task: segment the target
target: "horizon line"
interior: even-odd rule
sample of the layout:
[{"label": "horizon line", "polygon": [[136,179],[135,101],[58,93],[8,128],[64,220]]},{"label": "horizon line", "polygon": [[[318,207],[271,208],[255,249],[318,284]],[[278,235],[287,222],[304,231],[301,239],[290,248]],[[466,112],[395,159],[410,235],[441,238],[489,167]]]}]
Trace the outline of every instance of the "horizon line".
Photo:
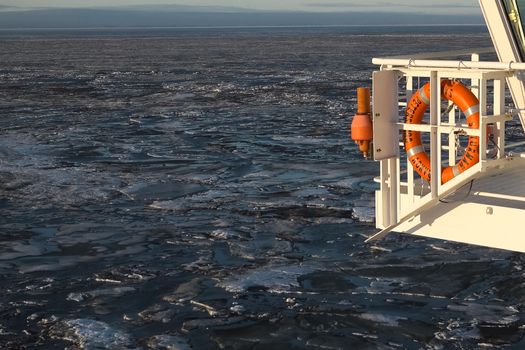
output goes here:
[{"label": "horizon line", "polygon": [[133,27],[127,26],[119,26],[111,27],[107,26],[101,27],[20,27],[4,28],[0,27],[0,31],[19,30],[82,30],[127,29],[263,29],[280,28],[284,29],[303,28],[342,28],[346,27],[350,28],[359,27],[429,27],[444,27],[448,26],[463,27],[471,26],[480,27],[486,27],[485,23],[474,23],[470,24],[466,23],[455,23],[419,24],[415,23],[413,24],[376,24],[334,25],[285,25],[249,26],[161,26],[157,27],[153,26],[137,26]]},{"label": "horizon line", "polygon": [[[412,14],[419,14],[431,16],[456,16],[465,17],[478,16],[478,14],[461,14],[435,13],[420,11],[404,12],[406,11],[390,11],[386,9],[371,11],[361,9],[357,10],[348,8],[337,10],[318,10],[299,9],[295,10],[287,9],[260,9],[247,7],[231,6],[216,6],[169,4],[152,4],[150,5],[118,5],[85,7],[51,6],[45,7],[32,7],[6,6],[0,7],[0,14],[5,13],[28,12],[35,11],[58,10],[100,10],[113,11],[126,10],[138,12],[145,11],[145,12],[160,11],[158,8],[163,6],[174,7],[189,8],[193,10],[184,10],[183,13],[212,13],[235,14],[258,13],[275,13],[296,14],[300,13],[313,14],[333,14],[356,13],[370,14],[385,13]],[[147,8],[151,5],[151,9]]]}]

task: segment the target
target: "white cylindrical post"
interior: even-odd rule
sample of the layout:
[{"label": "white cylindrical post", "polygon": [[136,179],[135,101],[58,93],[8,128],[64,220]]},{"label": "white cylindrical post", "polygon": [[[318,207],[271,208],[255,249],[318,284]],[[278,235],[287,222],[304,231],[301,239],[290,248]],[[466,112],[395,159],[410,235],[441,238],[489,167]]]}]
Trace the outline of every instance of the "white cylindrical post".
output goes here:
[{"label": "white cylindrical post", "polygon": [[430,122],[431,128],[430,139],[431,177],[430,181],[432,197],[435,198],[438,196],[439,184],[441,181],[440,167],[439,160],[440,149],[438,146],[438,124],[440,112],[440,84],[437,71],[432,71],[430,79]]},{"label": "white cylindrical post", "polygon": [[[505,79],[495,79],[494,82],[494,115],[503,115],[505,112],[505,89],[506,83]],[[498,150],[497,158],[500,159],[505,156],[505,122],[497,122],[496,125],[496,131],[495,140]]]}]

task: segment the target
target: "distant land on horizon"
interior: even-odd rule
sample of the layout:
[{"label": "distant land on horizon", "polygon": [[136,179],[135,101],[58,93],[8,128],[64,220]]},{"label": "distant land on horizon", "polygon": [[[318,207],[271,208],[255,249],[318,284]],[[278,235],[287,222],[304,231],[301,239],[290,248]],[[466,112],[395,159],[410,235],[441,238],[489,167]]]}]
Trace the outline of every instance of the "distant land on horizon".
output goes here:
[{"label": "distant land on horizon", "polygon": [[264,26],[287,26],[388,25],[442,25],[451,24],[480,25],[485,24],[480,12],[469,15],[435,15],[419,13],[355,12],[288,12],[258,11],[244,8],[226,7],[209,7],[174,5],[149,5],[147,6],[111,7],[101,8],[45,8],[29,9],[9,7],[4,7],[0,12],[0,29],[36,28],[95,28],[144,27],[229,27]]}]

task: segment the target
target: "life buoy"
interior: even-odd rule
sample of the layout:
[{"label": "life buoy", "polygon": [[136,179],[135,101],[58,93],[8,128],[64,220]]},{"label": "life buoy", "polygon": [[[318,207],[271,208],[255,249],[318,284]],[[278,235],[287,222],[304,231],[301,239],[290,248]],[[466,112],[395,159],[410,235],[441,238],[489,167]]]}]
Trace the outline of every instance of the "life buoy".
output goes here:
[{"label": "life buoy", "polygon": [[[442,98],[453,102],[466,116],[468,127],[474,129],[479,129],[480,125],[479,105],[479,101],[473,93],[459,81],[443,80],[441,83],[441,90]],[[422,144],[421,136],[421,132],[408,130],[404,134],[404,140],[405,148],[410,162],[418,174],[425,180],[430,181],[431,177],[431,172],[430,159]],[[470,136],[468,142],[468,146],[463,156],[457,165],[444,168],[441,173],[442,184],[446,183],[479,162],[479,137]],[[430,83],[427,83],[413,95],[407,106],[405,123],[410,124],[420,124],[430,103]]]}]

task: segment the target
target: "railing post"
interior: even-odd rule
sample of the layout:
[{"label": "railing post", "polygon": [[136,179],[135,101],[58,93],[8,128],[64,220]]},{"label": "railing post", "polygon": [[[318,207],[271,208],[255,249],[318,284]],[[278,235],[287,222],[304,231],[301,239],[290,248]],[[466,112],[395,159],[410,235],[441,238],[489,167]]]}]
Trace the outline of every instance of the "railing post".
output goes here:
[{"label": "railing post", "polygon": [[430,103],[430,119],[431,131],[430,135],[431,175],[431,181],[430,181],[432,197],[437,199],[438,195],[439,185],[441,181],[441,168],[439,160],[441,152],[441,150],[438,144],[438,128],[440,116],[440,83],[437,71],[431,71],[430,78],[430,86],[431,90]]},{"label": "railing post", "polygon": [[[457,152],[456,147],[456,135],[453,133],[449,133],[448,138],[448,145],[449,149],[448,150],[448,155],[449,161],[447,165],[452,166],[456,165],[456,156]],[[455,125],[456,121],[456,109],[455,107],[450,109],[450,111],[448,115],[448,121],[449,125]],[[453,101],[449,101],[449,106],[453,105]]]},{"label": "railing post", "polygon": [[480,134],[479,147],[480,161],[478,165],[482,167],[482,161],[487,160],[487,154],[486,125],[481,122],[487,115],[487,81],[486,77],[482,75],[480,82],[479,100],[480,112]]},{"label": "railing post", "polygon": [[399,208],[398,204],[400,199],[400,158],[398,157],[389,159],[390,185],[391,196],[390,197],[390,212],[391,210],[390,216],[391,224],[396,224],[398,221],[398,214]]},{"label": "railing post", "polygon": [[[504,78],[494,80],[494,115],[503,115],[505,112],[505,90],[506,82]],[[498,149],[497,158],[500,159],[505,156],[505,122],[497,122],[496,125],[495,143],[496,143]]]},{"label": "railing post", "polygon": [[[407,155],[406,159],[407,165],[407,192],[408,198],[410,203],[414,203],[415,199],[414,194],[414,171],[410,163]],[[406,95],[407,107],[408,103],[412,97],[413,93],[413,76],[407,74],[406,89]]]},{"label": "railing post", "polygon": [[[471,90],[474,95],[479,99],[479,79],[471,79]],[[474,62],[478,62],[480,61],[480,57],[479,54],[475,53],[474,52],[471,56],[471,61]]]},{"label": "railing post", "polygon": [[382,215],[382,226],[387,227],[392,223],[390,214],[391,210],[390,206],[387,207],[385,204],[390,202],[391,192],[390,187],[388,182],[389,178],[389,160],[385,159],[380,161],[380,187],[381,191]]}]

